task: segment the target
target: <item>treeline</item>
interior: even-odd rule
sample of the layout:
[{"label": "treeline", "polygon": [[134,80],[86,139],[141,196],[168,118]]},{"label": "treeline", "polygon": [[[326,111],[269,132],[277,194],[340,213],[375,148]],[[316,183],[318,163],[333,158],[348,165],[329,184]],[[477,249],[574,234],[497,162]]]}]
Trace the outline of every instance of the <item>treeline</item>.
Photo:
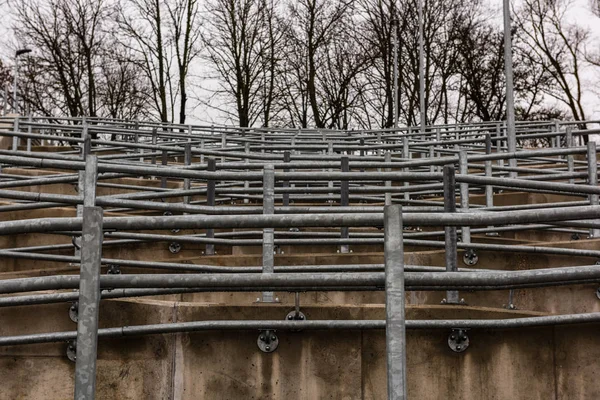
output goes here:
[{"label": "treeline", "polygon": [[[393,32],[396,28],[398,48],[398,117],[401,125],[416,126],[420,122],[418,0],[16,0],[11,2],[18,45],[35,48],[35,55],[22,60],[20,93],[23,107],[46,116],[94,116],[185,123],[193,93],[209,93],[193,101],[242,126],[280,126],[352,129],[390,127],[394,124]],[[501,7],[489,11],[490,1],[468,0],[424,0],[424,81],[427,124],[497,120],[505,119],[505,92],[502,25],[497,14]],[[513,12],[512,40],[517,119],[586,119],[583,92],[589,89],[582,76],[600,65],[598,56],[585,52],[591,39],[588,30],[568,23],[565,15],[571,6],[570,0],[522,0]],[[10,71],[0,74],[10,80]]]}]

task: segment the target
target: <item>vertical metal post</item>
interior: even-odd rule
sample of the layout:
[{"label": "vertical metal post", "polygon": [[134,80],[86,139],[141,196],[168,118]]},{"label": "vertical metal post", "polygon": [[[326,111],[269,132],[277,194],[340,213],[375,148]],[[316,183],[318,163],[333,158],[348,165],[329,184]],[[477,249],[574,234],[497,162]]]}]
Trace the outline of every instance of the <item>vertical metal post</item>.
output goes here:
[{"label": "vertical metal post", "polygon": [[419,34],[419,74],[420,106],[420,132],[423,136],[425,133],[426,120],[425,89],[425,82],[424,37],[424,21],[423,4],[423,0],[418,0],[418,5],[419,9],[418,12]]},{"label": "vertical metal post", "polygon": [[[283,207],[289,207],[290,199],[290,194],[288,193],[283,193]],[[283,162],[288,164],[291,160],[291,153],[288,151],[284,151]],[[286,181],[283,181],[283,187],[285,188],[289,188],[290,184],[288,180],[284,180]],[[283,172],[289,172],[289,168],[285,168]]]},{"label": "vertical metal post", "polygon": [[[486,185],[485,189],[486,207],[493,207],[494,202],[493,201],[493,185]],[[492,177],[493,175],[492,164],[492,160],[485,160],[485,177]],[[491,136],[488,134],[485,139],[486,154],[491,154],[492,148],[492,143]],[[498,236],[498,232],[487,232],[486,235],[489,236]],[[487,227],[492,229],[492,226]]]},{"label": "vertical metal post", "polygon": [[[166,150],[163,150],[162,153],[161,159],[161,163],[163,166],[167,166],[168,164],[168,154]],[[167,186],[167,177],[163,176],[162,178],[161,176],[161,188],[166,188]]]},{"label": "vertical metal post", "polygon": [[[403,136],[402,139],[402,157],[404,161],[408,161],[410,158],[409,138],[407,136]],[[410,200],[410,193],[406,191],[403,195],[404,200]],[[409,182],[404,181],[403,184],[404,187],[409,187]],[[409,171],[408,167],[403,169],[404,173]]]},{"label": "vertical metal post", "polygon": [[203,152],[205,148],[205,143],[204,139],[201,139],[200,142],[200,147],[201,151],[200,158],[200,163],[203,164],[204,164],[204,154]]},{"label": "vertical metal post", "polygon": [[[588,173],[588,184],[592,186],[598,186],[597,169],[597,156],[596,143],[593,141],[589,141],[587,145],[587,151]],[[591,194],[589,197],[590,205],[598,206],[599,202],[599,196],[596,194]],[[590,231],[590,237],[595,238],[600,238],[600,229],[592,228]]]},{"label": "vertical metal post", "polygon": [[[333,148],[333,142],[328,142],[328,154],[331,158],[332,157],[334,153]],[[333,193],[329,193],[328,196],[329,197],[328,202],[331,203],[333,202]],[[333,181],[328,181],[328,186],[329,188],[333,188]],[[333,172],[333,170],[331,167],[328,171]]]},{"label": "vertical metal post", "polygon": [[[459,186],[460,188],[461,212],[468,212],[469,208],[469,183],[461,182]],[[462,175],[468,175],[468,160],[467,153],[464,149],[459,152],[459,173]],[[461,227],[462,237],[462,243],[467,244],[471,243],[470,227],[466,226]]]},{"label": "vertical metal post", "polygon": [[[275,184],[274,173],[274,167],[271,163],[264,166],[263,175],[263,214],[274,214],[274,188]],[[270,274],[274,272],[274,228],[263,228],[263,273]],[[274,302],[274,292],[263,292],[262,297],[262,302]]]},{"label": "vertical metal post", "polygon": [[[436,145],[440,146],[441,142],[441,133],[440,128],[437,128],[435,132],[436,138]],[[441,172],[442,168],[442,167],[438,165],[436,168],[437,172]]]},{"label": "vertical metal post", "polygon": [[[207,182],[207,196],[206,194],[207,202],[207,206],[214,207],[215,205],[215,180],[209,179]],[[207,158],[207,170],[212,172],[216,171],[216,161],[212,158]],[[205,251],[205,255],[214,255],[215,251],[214,244],[206,244]],[[207,229],[206,238],[214,238],[214,229]]]},{"label": "vertical metal post", "polygon": [[96,191],[98,171],[98,160],[96,155],[89,154],[86,158],[85,163],[84,179],[83,188],[83,207],[91,207],[95,206],[96,196]]},{"label": "vertical metal post", "polygon": [[[341,180],[340,185],[341,190],[340,195],[340,206],[345,207],[349,206],[349,180]],[[341,158],[341,172],[349,172],[349,158],[346,156]],[[349,227],[341,227],[341,239],[349,239]],[[349,253],[349,244],[342,244],[340,247],[340,253]]]},{"label": "vertical metal post", "polygon": [[[191,151],[191,143],[186,143],[185,145],[184,156],[184,164],[187,166],[191,165],[192,154]],[[190,190],[191,186],[191,183],[189,178],[184,178],[184,190]],[[189,196],[184,196],[184,203],[189,205],[191,197]]]},{"label": "vertical metal post", "polygon": [[[429,157],[433,162],[433,160],[435,157],[435,152],[434,145],[431,145],[429,148]],[[430,173],[435,173],[436,166],[435,165],[431,165],[430,168]]]},{"label": "vertical metal post", "polygon": [[[385,205],[391,205],[392,203],[392,193],[390,192],[386,192],[385,195]],[[392,152],[388,151],[385,154],[385,162],[387,163],[391,163],[391,153]],[[389,181],[385,181],[385,184],[386,188],[391,188],[393,182]],[[386,172],[391,172],[391,168],[390,167],[386,167]]]},{"label": "vertical metal post", "polygon": [[[156,146],[157,144],[157,130],[158,129],[154,128],[152,130],[152,145]],[[157,158],[154,154],[151,159],[151,164],[156,165]],[[154,149],[152,151],[153,153],[157,153],[155,152],[158,150]]]},{"label": "vertical metal post", "polygon": [[[32,125],[31,127],[32,120],[32,116],[33,115],[29,114],[28,119],[28,123],[29,123],[27,131],[29,135],[30,134],[32,133]],[[29,153],[31,152],[32,142],[31,137],[28,137],[26,143],[27,148],[27,152]]]},{"label": "vertical metal post", "polygon": [[[226,139],[226,135],[224,131],[221,135],[221,143],[222,151],[225,152],[226,150],[225,151],[227,144]],[[224,163],[225,161],[225,156],[222,156],[221,159],[221,163]]]},{"label": "vertical metal post", "polygon": [[103,216],[101,207],[87,207],[83,209],[82,241],[80,275],[79,297],[78,301],[79,307],[77,330],[76,363],[75,372],[75,388],[74,399],[90,400],[95,399],[98,320],[100,300],[100,272],[103,236]]},{"label": "vertical metal post", "polygon": [[[244,161],[245,164],[249,164],[249,158],[248,158],[250,151],[250,144],[251,143],[247,142],[245,144],[245,151],[246,157]],[[245,180],[247,181],[244,181],[244,187],[247,191],[249,188],[249,181]],[[243,201],[244,204],[248,204],[250,199],[246,198]],[[245,171],[248,172],[248,170]]]},{"label": "vertical metal post", "polygon": [[[572,148],[573,146],[573,142],[572,127],[567,127],[566,130],[566,147],[568,148]],[[568,154],[567,157],[568,172],[573,174],[574,170],[574,158],[573,154]],[[570,178],[569,181],[570,184],[574,184],[574,178]]]},{"label": "vertical metal post", "polygon": [[[80,146],[81,155],[81,159],[86,162],[86,169],[87,167],[87,159],[89,158],[91,151],[91,138],[88,131],[88,126],[84,118],[82,121],[82,132],[81,137],[83,141]],[[80,196],[84,196],[84,200],[85,202],[86,180],[86,171],[81,169],[78,173],[78,183],[77,190]],[[75,257],[79,257],[81,252],[81,236],[75,236],[73,239],[75,247],[74,253]],[[83,205],[76,205],[76,217],[83,217]]]},{"label": "vertical metal post", "polygon": [[[456,212],[455,193],[455,175],[454,166],[450,165],[446,165],[443,169],[444,203],[444,212]],[[457,271],[457,236],[456,227],[445,226],[445,253],[446,271]],[[446,302],[452,304],[456,304],[459,302],[458,291],[446,291]]]},{"label": "vertical metal post", "polygon": [[385,235],[384,248],[385,270],[386,324],[387,383],[389,400],[403,400],[407,399],[406,374],[406,347],[405,314],[404,271],[403,233],[402,218],[402,207],[397,205],[385,206],[384,213],[384,229]]},{"label": "vertical metal post", "polygon": [[[19,116],[15,116],[14,118],[13,127],[13,131],[16,133],[20,132],[19,131],[19,122],[20,118]],[[13,136],[12,146],[12,150],[15,151],[18,149],[19,138],[17,136]]]},{"label": "vertical metal post", "polygon": [[[512,153],[516,152],[516,134],[515,121],[514,98],[513,70],[512,55],[511,23],[510,6],[510,0],[503,0],[504,34],[504,55],[505,67],[506,89],[506,109],[507,127],[506,131],[508,152]],[[514,158],[509,158],[509,167],[517,167],[517,160]],[[516,172],[510,170],[509,175],[512,179],[516,177]]]},{"label": "vertical metal post", "polygon": [[557,135],[553,137],[555,147],[558,148],[560,147],[560,134],[559,136],[560,129],[560,125],[558,120],[555,120],[554,123],[554,133],[555,131]]},{"label": "vertical metal post", "polygon": [[[502,138],[501,140],[502,132],[502,128],[499,122],[496,126],[496,139],[497,137],[496,144],[496,152],[498,153],[502,152]],[[503,167],[504,165],[504,159],[499,159],[497,164],[499,165],[497,166]]]}]

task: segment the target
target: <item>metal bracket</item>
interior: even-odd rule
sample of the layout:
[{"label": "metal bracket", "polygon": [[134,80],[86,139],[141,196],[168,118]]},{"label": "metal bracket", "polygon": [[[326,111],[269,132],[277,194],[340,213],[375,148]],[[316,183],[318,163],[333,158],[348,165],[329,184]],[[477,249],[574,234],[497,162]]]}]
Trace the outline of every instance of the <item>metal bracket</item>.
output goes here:
[{"label": "metal bracket", "polygon": [[180,243],[176,242],[171,242],[169,245],[169,250],[172,254],[176,254],[180,252],[182,247]]},{"label": "metal bracket", "polygon": [[471,266],[476,265],[478,261],[478,257],[476,252],[472,249],[468,249],[464,252],[463,257],[463,262],[467,265]]},{"label": "metal bracket", "polygon": [[107,267],[107,274],[112,275],[120,275],[121,273],[120,266],[116,264],[108,264]]},{"label": "metal bracket", "polygon": [[297,291],[295,294],[295,309],[287,314],[286,319],[291,321],[293,320],[298,321],[302,321],[306,320],[306,316],[300,311],[300,307],[299,294]]},{"label": "metal bracket", "polygon": [[277,336],[273,330],[263,330],[259,335],[257,340],[257,344],[259,348],[262,352],[269,353],[273,352],[278,348],[279,341]]},{"label": "metal bracket", "polygon": [[76,362],[76,340],[71,340],[67,342],[67,344],[66,355],[69,360],[73,362]]},{"label": "metal bracket", "polygon": [[467,335],[467,330],[462,328],[453,328],[448,338],[448,345],[451,350],[458,353],[463,352],[469,347],[470,341]]},{"label": "metal bracket", "polygon": [[68,313],[71,320],[76,323],[78,322],[78,302],[76,301],[71,304],[71,305]]}]

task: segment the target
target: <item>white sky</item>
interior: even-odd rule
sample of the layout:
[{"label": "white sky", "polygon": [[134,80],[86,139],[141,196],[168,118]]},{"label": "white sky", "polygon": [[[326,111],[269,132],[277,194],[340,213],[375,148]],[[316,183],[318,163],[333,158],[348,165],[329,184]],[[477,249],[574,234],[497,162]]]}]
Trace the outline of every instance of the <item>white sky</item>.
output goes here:
[{"label": "white sky", "polygon": [[[573,4],[569,16],[571,22],[587,28],[591,31],[592,37],[589,44],[596,47],[588,50],[600,52],[600,18],[594,15],[590,10],[590,2],[595,1],[600,2],[600,0],[572,0]],[[12,65],[12,55],[14,51],[15,45],[11,27],[12,20],[11,15],[11,3],[15,0],[0,0],[0,15],[2,15],[0,22],[0,57],[5,65]],[[595,89],[587,90],[584,94],[584,102],[588,119],[600,119],[600,86],[599,81],[600,71],[586,70],[584,76],[586,87]],[[224,119],[224,115],[192,99],[188,99],[188,122],[202,124],[220,124],[233,122]],[[211,94],[203,88],[216,88],[217,82],[206,80],[197,81],[198,85],[190,89],[190,97],[205,98]],[[502,0],[484,0],[497,16],[499,25],[502,23]],[[194,75],[204,76],[202,64],[203,60],[197,59]],[[517,6],[521,0],[513,0]]]}]

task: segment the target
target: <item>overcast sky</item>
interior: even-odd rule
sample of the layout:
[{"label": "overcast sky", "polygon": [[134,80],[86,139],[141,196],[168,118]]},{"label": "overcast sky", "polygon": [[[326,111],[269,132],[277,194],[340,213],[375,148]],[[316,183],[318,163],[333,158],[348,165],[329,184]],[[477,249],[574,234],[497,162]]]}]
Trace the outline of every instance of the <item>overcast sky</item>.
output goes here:
[{"label": "overcast sky", "polygon": [[[573,0],[573,7],[569,14],[570,21],[584,27],[588,28],[595,39],[589,42],[596,47],[588,50],[600,52],[600,18],[591,13],[590,6],[593,1],[600,2],[600,0]],[[12,65],[12,58],[15,46],[11,26],[12,22],[11,13],[12,9],[11,4],[15,0],[8,0],[4,2],[0,0],[0,15],[2,15],[0,27],[0,57],[6,65]],[[589,70],[584,73],[587,87],[597,88],[595,93],[588,89],[584,96],[587,119],[600,119],[600,74]],[[192,98],[188,102],[189,106],[188,113],[188,122],[202,124],[220,124],[233,122],[224,120],[223,115],[210,108],[200,104]],[[200,87],[191,87],[190,96],[196,98],[206,98],[210,93],[202,88],[214,88],[216,83],[206,80],[198,82]],[[502,0],[483,0],[488,3],[488,7],[496,13],[498,23],[502,25]],[[197,59],[194,75],[203,75],[202,60]],[[520,0],[514,0],[514,4],[518,5]]]}]

